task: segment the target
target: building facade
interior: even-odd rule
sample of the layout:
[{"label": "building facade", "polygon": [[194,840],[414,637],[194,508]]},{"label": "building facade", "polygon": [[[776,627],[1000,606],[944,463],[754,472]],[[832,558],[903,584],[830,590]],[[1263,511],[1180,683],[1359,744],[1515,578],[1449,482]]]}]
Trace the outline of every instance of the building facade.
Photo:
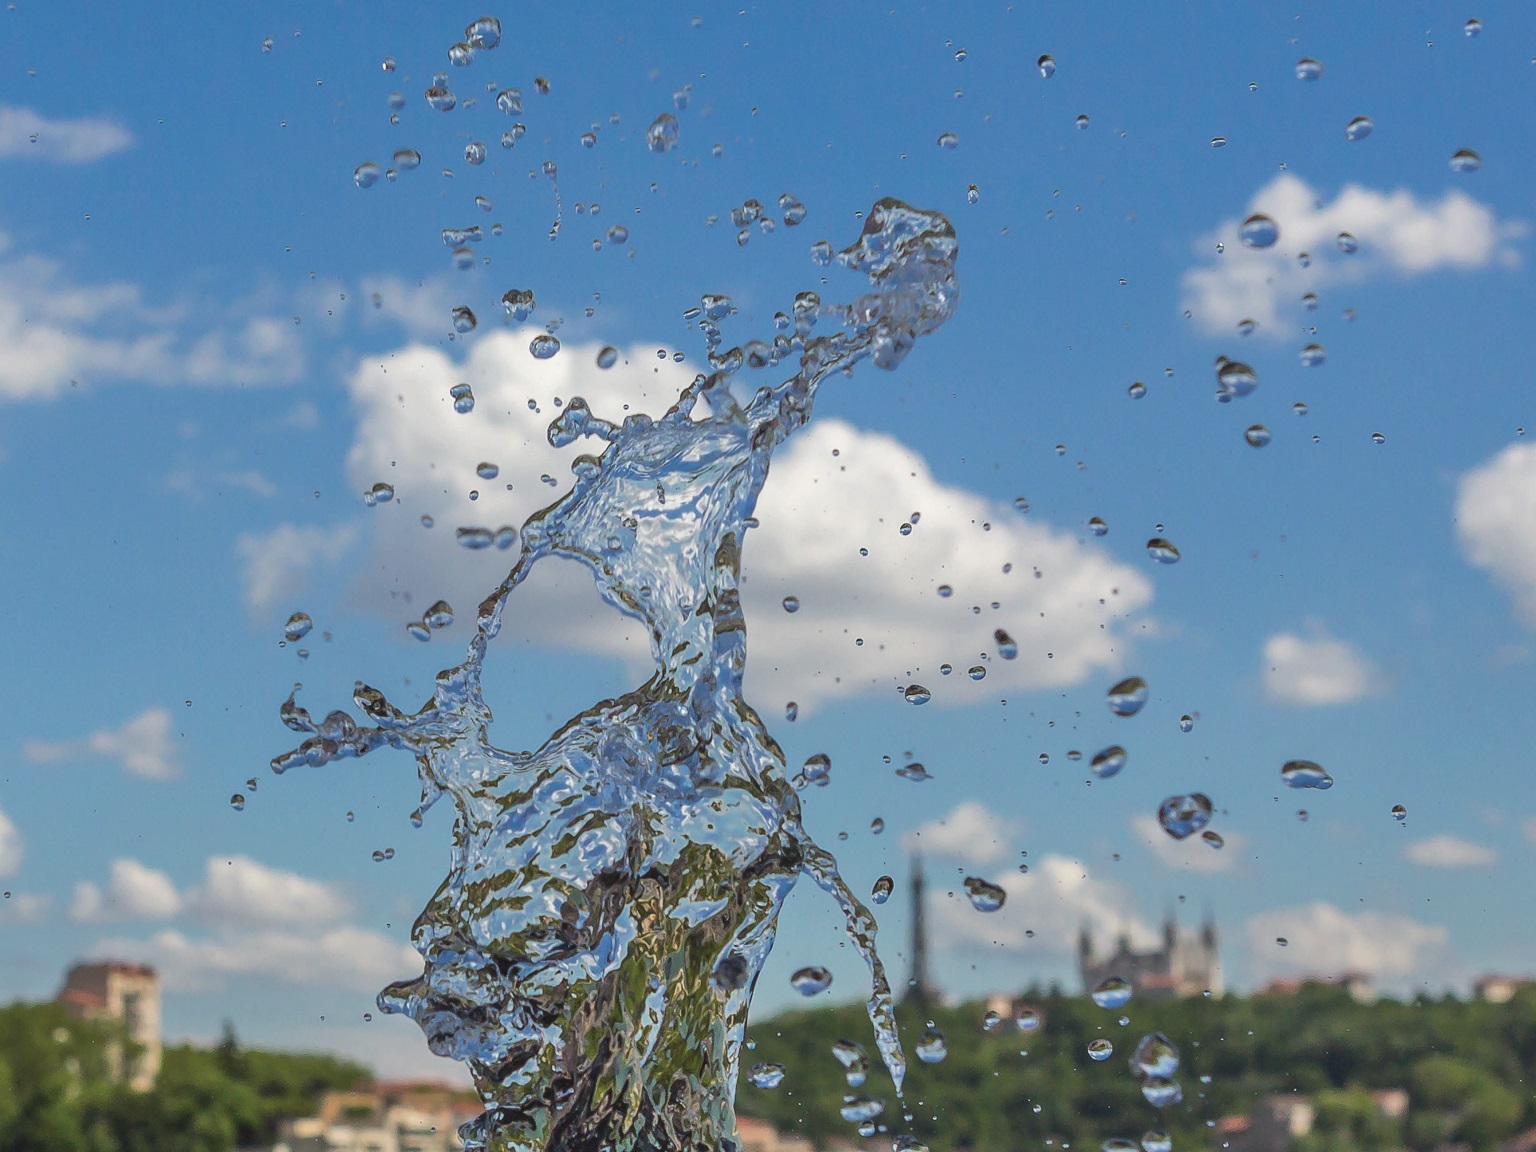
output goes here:
[{"label": "building facade", "polygon": [[123,1024],[136,1050],[126,1056],[120,1050],[108,1054],[115,1074],[136,1091],[148,1091],[153,1087],[162,1060],[161,1009],[158,976],[153,968],[144,965],[115,961],[76,964],[70,969],[57,999],[74,1016],[87,1019],[111,1019]]},{"label": "building facade", "polygon": [[1216,926],[1209,917],[1198,933],[1180,929],[1170,914],[1164,921],[1161,944],[1148,951],[1135,951],[1128,936],[1123,934],[1117,939],[1113,950],[1101,956],[1088,928],[1084,926],[1079,937],[1079,967],[1085,993],[1090,993],[1108,978],[1117,977],[1130,982],[1137,997],[1143,999],[1172,999],[1205,995],[1220,996],[1223,991]]}]

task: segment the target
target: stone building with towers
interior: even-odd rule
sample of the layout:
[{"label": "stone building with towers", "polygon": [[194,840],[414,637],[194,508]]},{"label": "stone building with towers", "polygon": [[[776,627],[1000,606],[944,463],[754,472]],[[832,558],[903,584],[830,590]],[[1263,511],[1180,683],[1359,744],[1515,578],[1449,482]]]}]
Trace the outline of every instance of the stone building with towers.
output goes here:
[{"label": "stone building with towers", "polygon": [[1171,913],[1164,919],[1161,945],[1145,952],[1133,949],[1128,935],[1119,935],[1112,951],[1100,956],[1088,926],[1080,931],[1078,948],[1079,968],[1085,992],[1090,993],[1107,978],[1116,977],[1129,981],[1139,999],[1170,999],[1200,996],[1207,992],[1218,997],[1223,991],[1216,925],[1209,915],[1198,933],[1181,929]]},{"label": "stone building with towers", "polygon": [[109,1061],[118,1076],[136,1091],[150,1091],[160,1070],[162,1054],[160,991],[157,973],[149,966],[118,961],[74,964],[70,969],[57,999],[73,1015],[80,1018],[114,1020],[122,1023],[134,1047],[127,1057],[120,1050],[109,1054]]}]

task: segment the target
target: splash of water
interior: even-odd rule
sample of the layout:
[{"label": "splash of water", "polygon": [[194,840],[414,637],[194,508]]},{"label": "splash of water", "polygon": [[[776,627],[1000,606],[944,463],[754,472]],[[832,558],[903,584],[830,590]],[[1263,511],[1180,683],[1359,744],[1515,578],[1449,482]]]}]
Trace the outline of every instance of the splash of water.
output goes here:
[{"label": "splash of water", "polygon": [[[807,835],[781,750],[741,693],[747,638],[737,589],[743,540],[775,448],[808,420],[821,382],[867,358],[886,370],[898,366],[919,337],[940,327],[958,304],[956,235],[945,217],[885,198],[868,213],[862,235],[836,259],[869,279],[869,289],[848,305],[823,306],[813,292],[797,296],[793,334],[722,351],[718,326],[730,302],[706,297],[702,319],[712,371],[695,379],[661,418],[633,414],[614,426],[574,397],[548,431],[556,447],[588,436],[606,447],[574,460],[572,490],[523,524],[520,555],[503,583],[482,602],[465,662],[438,675],[432,698],[410,715],[360,681],[353,699],[369,723],[337,710],[317,722],[290,696],[280,715],[305,740],[271,762],[275,772],[363,755],[385,745],[413,752],[419,766],[423,809],[447,793],[456,807],[449,874],[412,928],[424,973],[384,989],[378,1005],[416,1020],[432,1051],[467,1063],[486,1110],[461,1130],[469,1149],[496,1152],[656,1149],[735,1150],[734,1094],[750,996],[772,944],[779,909],[802,873],[835,898],[872,975],[868,1008],[880,1051],[899,1093],[905,1067],[890,987],[875,948],[876,920],[840,877],[835,859]],[[591,571],[604,600],[648,627],[656,672],[632,693],[591,705],[532,752],[508,752],[489,743],[491,710],[481,692],[481,668],[513,591],[539,561],[552,554],[578,560]],[[799,354],[796,374],[742,399],[736,376]]]}]

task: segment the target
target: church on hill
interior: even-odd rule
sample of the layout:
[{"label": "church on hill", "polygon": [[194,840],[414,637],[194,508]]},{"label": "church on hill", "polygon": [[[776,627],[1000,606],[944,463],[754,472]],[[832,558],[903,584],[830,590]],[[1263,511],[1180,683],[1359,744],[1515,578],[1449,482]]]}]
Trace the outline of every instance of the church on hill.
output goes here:
[{"label": "church on hill", "polygon": [[1078,946],[1079,969],[1085,993],[1090,993],[1106,979],[1117,977],[1130,981],[1138,999],[1173,999],[1200,996],[1207,992],[1218,997],[1223,991],[1216,925],[1209,916],[1198,933],[1180,929],[1171,913],[1164,920],[1161,945],[1148,951],[1136,951],[1125,933],[1118,936],[1113,952],[1100,956],[1087,925],[1080,931]]}]

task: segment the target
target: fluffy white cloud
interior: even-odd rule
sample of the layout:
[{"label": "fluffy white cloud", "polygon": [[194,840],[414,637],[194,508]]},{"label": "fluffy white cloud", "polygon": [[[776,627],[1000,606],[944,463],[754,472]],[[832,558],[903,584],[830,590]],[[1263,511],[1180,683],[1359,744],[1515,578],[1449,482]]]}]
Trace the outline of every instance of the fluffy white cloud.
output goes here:
[{"label": "fluffy white cloud", "polygon": [[1408,844],[1404,850],[1404,857],[1411,862],[1422,866],[1447,869],[1491,867],[1497,863],[1497,854],[1494,849],[1447,834],[1439,834]]},{"label": "fluffy white cloud", "polygon": [[961,883],[946,892],[939,884],[930,884],[934,939],[950,950],[997,946],[1059,956],[1073,955],[1079,931],[1086,923],[1101,942],[1126,933],[1137,947],[1152,947],[1161,937],[1136,911],[1133,899],[1118,883],[1090,875],[1087,866],[1074,858],[1048,854],[1032,864],[1029,874],[1013,871],[985,877],[1003,888],[1007,894],[1004,906],[996,912],[982,913],[971,906]]},{"label": "fluffy white cloud", "polygon": [[1513,596],[1518,614],[1531,626],[1536,626],[1536,444],[1516,444],[1508,447],[1483,464],[1465,473],[1459,480],[1456,508],[1457,533],[1464,554],[1471,564],[1487,570]]},{"label": "fluffy white cloud", "polygon": [[57,742],[32,741],[23,746],[23,755],[33,762],[51,762],[88,755],[104,756],[116,760],[127,773],[148,779],[167,780],[180,774],[179,757],[173,742],[171,713],[164,708],[150,708],[131,718],[119,729],[101,729],[82,740]]},{"label": "fluffy white cloud", "polygon": [[1136,836],[1158,861],[1170,869],[1201,873],[1213,873],[1231,871],[1241,860],[1242,838],[1236,834],[1223,831],[1224,844],[1219,850],[1199,836],[1193,836],[1184,840],[1175,840],[1162,829],[1155,816],[1148,813],[1132,817],[1131,826]]},{"label": "fluffy white cloud", "polygon": [[1002,818],[984,804],[972,800],[962,802],[946,815],[910,830],[903,839],[903,847],[908,851],[955,858],[978,866],[994,864],[1012,854],[1010,840],[1018,833],[1017,825]]},{"label": "fluffy white cloud", "polygon": [[188,895],[188,909],[197,919],[241,923],[318,924],[343,918],[349,910],[347,901],[332,886],[294,873],[271,868],[243,855],[228,858],[211,857],[206,860],[204,884]]},{"label": "fluffy white cloud", "polygon": [[120,858],[111,862],[110,881],[105,890],[85,880],[76,884],[70,914],[72,919],[83,922],[128,919],[169,919],[182,910],[182,899],[169,876],[132,859]]},{"label": "fluffy white cloud", "polygon": [[0,344],[7,352],[0,360],[0,400],[48,399],[76,385],[98,381],[167,384],[234,385],[293,382],[302,372],[305,355],[293,324],[275,317],[241,315],[235,307],[215,315],[186,303],[158,307],[147,304],[138,286],[124,282],[89,284],[73,283],[57,261],[28,254],[0,262]]},{"label": "fluffy white cloud", "polygon": [[[1336,976],[1353,970],[1381,979],[1392,980],[1429,975],[1442,966],[1450,934],[1445,926],[1422,923],[1404,915],[1370,912],[1347,913],[1327,902],[1318,901],[1307,905],[1267,911],[1249,918],[1244,926],[1255,980],[1260,982],[1281,975],[1310,974]],[[1288,943],[1282,947],[1276,942],[1283,937]]]},{"label": "fluffy white cloud", "polygon": [[289,613],[297,608],[293,602],[307,590],[312,571],[318,566],[335,565],[352,547],[360,533],[357,524],[343,524],[331,527],[301,526],[285,523],[269,531],[240,533],[235,546],[242,560],[245,600],[253,619],[260,620],[277,608]]},{"label": "fluffy white cloud", "polygon": [[29,158],[58,163],[87,163],[128,149],[135,142],[132,134],[119,124],[103,118],[48,119],[29,107],[0,106],[0,159]]},{"label": "fluffy white cloud", "polygon": [[[1241,319],[1257,320],[1260,334],[1282,339],[1294,331],[1302,315],[1301,295],[1376,277],[1421,275],[1442,269],[1472,270],[1496,264],[1510,266],[1519,260],[1513,241],[1528,234],[1524,222],[1498,221],[1492,209],[1456,189],[1435,200],[1422,199],[1403,189],[1387,192],[1348,184],[1331,202],[1323,203],[1312,188],[1293,174],[1282,173],[1256,192],[1244,214],[1265,213],[1279,224],[1279,240],[1271,249],[1244,248],[1239,238],[1240,218],[1228,219],[1194,246],[1203,263],[1183,274],[1184,305],[1209,333],[1230,334]],[[1358,240],[1359,251],[1345,255],[1336,244],[1339,233],[1348,233]],[[1297,256],[1310,254],[1310,266],[1303,268]]]},{"label": "fluffy white cloud", "polygon": [[1263,649],[1265,691],[1271,700],[1285,704],[1303,706],[1335,705],[1382,693],[1386,686],[1385,677],[1349,643],[1329,636],[1322,626],[1314,622],[1305,636],[1289,633],[1279,633],[1268,638]]},{"label": "fluffy white cloud", "polygon": [[0,810],[0,877],[12,876],[19,870],[23,854],[24,843],[19,831],[3,810]]},{"label": "fluffy white cloud", "polygon": [[[1011,508],[935,481],[922,457],[897,441],[832,419],[813,423],[780,451],[757,511],[761,526],[746,539],[742,594],[751,632],[748,692],[766,705],[794,698],[805,708],[828,698],[892,689],[920,676],[940,702],[991,699],[1011,689],[1063,686],[1118,669],[1137,613],[1152,600],[1149,579],[1111,557],[1102,543],[1025,518]],[[553,451],[545,434],[561,400],[580,394],[603,417],[665,410],[692,372],[644,353],[605,373],[592,367],[595,348],[570,345],[548,362],[531,359],[528,330],[481,335],[460,365],[436,349],[413,345],[361,365],[349,381],[359,421],[348,472],[359,493],[385,481],[396,488],[396,502],[369,511],[374,547],[357,589],[363,604],[406,622],[439,597],[459,608],[461,617],[505,576],[509,553],[465,550],[453,541],[457,526],[514,527],[569,486],[569,460],[601,448],[588,442]],[[638,628],[602,606],[587,574],[546,564],[514,595],[502,636],[582,648],[647,663],[648,647]],[[448,389],[460,381],[473,386],[477,407],[467,416],[454,412]],[[1013,662],[996,659],[993,632],[1000,627],[1015,637],[1021,654]],[[983,683],[938,673],[945,661],[961,669],[984,661],[991,671]],[[482,461],[500,469],[491,481],[476,474]],[[793,594],[801,608],[792,616],[780,604]],[[914,512],[921,515],[907,536],[899,534]],[[946,600],[936,590],[947,583],[955,593]]]},{"label": "fluffy white cloud", "polygon": [[322,931],[298,932],[277,929],[235,932],[215,937],[195,937],[169,928],[146,940],[110,939],[99,942],[94,951],[154,964],[168,990],[179,992],[222,989],[232,979],[264,979],[287,985],[342,987],[370,991],[392,981],[416,975],[422,970],[419,956],[408,946],[373,930],[344,925]]}]

